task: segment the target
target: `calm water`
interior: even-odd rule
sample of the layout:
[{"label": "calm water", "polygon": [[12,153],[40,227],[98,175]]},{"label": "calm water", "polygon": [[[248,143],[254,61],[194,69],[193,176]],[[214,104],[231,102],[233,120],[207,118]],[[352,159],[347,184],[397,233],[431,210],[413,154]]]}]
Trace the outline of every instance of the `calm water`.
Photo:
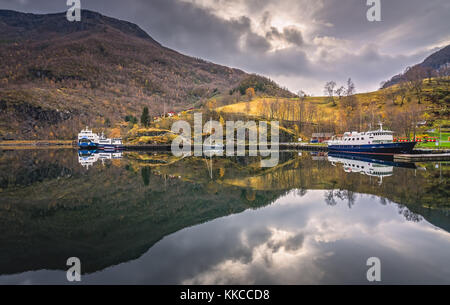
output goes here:
[{"label": "calm water", "polygon": [[350,160],[337,156],[292,152],[283,153],[279,165],[275,168],[261,169],[257,157],[225,158],[178,158],[165,154],[131,152],[79,156],[75,150],[36,150],[0,151],[0,283],[66,283],[66,259],[73,256],[80,258],[82,265],[82,283],[189,284],[275,284],[368,283],[366,262],[369,257],[378,257],[381,261],[381,283],[423,283],[450,284],[450,162],[409,164],[375,163],[370,160]]}]

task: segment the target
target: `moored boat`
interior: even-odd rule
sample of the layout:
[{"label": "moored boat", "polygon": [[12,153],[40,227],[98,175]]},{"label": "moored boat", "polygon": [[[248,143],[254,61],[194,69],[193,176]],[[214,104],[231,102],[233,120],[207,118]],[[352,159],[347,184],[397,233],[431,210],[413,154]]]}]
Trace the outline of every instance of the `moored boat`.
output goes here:
[{"label": "moored boat", "polygon": [[380,129],[366,132],[348,132],[344,133],[343,137],[338,139],[333,139],[328,142],[328,147],[329,151],[334,152],[353,154],[375,154],[382,155],[405,154],[411,153],[417,142],[394,142],[393,137],[393,132],[388,130],[383,130],[381,123],[380,125]]}]

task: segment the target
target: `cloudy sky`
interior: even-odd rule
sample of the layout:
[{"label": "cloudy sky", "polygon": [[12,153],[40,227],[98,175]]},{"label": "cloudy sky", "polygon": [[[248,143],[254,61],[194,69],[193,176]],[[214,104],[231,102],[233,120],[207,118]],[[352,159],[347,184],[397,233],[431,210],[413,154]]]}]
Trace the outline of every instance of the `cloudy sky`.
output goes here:
[{"label": "cloudy sky", "polygon": [[[334,80],[340,84],[350,77],[355,81],[358,93],[379,88],[379,83],[398,73],[408,66],[420,62],[427,56],[450,42],[450,0],[381,0],[381,22],[369,22],[366,17],[368,7],[365,0],[126,0],[81,0],[82,8],[94,10],[106,15],[133,22],[139,25],[155,39],[164,45],[186,54],[206,59],[213,62],[265,75],[295,92],[301,89],[311,94],[319,95],[323,93],[323,86],[326,81]],[[59,12],[67,9],[66,0],[0,0],[0,8],[38,13]]]}]

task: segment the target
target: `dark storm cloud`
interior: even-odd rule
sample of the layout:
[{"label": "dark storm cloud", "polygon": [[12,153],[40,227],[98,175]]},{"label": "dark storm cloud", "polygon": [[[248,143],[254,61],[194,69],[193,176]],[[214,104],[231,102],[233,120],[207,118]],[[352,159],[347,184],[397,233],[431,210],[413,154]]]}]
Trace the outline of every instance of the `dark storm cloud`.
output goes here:
[{"label": "dark storm cloud", "polygon": [[284,28],[282,32],[280,32],[277,28],[273,27],[272,26],[268,32],[267,32],[265,36],[268,40],[272,40],[277,39],[286,41],[295,45],[300,46],[303,44],[303,38],[300,30],[291,27],[291,28],[288,27]]},{"label": "dark storm cloud", "polygon": [[[106,15],[136,23],[162,44],[183,53],[252,72],[260,73],[282,81],[293,91],[302,88],[314,93],[321,93],[324,82],[332,79],[341,82],[351,75],[361,91],[376,89],[379,82],[422,60],[439,46],[443,46],[450,41],[447,19],[450,13],[450,2],[446,0],[399,0],[391,1],[381,0],[382,22],[368,22],[366,18],[367,7],[365,0],[206,0],[130,0],[126,1],[112,0],[81,0],[82,8],[90,9]],[[66,9],[65,0],[0,0],[0,8],[39,13],[60,12]]]}]

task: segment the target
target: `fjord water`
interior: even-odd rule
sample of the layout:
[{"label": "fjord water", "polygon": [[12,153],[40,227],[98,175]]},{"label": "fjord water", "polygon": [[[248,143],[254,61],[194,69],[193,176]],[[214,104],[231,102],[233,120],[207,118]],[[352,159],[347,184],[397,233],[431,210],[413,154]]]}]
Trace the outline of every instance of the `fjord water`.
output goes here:
[{"label": "fjord water", "polygon": [[177,158],[168,153],[128,152],[109,154],[78,152],[71,149],[55,150],[0,150],[0,284],[68,284],[66,277],[66,259],[77,256],[81,261],[82,283],[173,284],[367,284],[367,258],[376,257],[381,260],[381,283],[390,284],[450,284],[450,208],[449,197],[450,163],[444,162],[407,164],[375,163],[368,160],[353,160],[322,154],[290,152],[282,153],[278,167],[260,169],[258,157],[212,158]]}]

